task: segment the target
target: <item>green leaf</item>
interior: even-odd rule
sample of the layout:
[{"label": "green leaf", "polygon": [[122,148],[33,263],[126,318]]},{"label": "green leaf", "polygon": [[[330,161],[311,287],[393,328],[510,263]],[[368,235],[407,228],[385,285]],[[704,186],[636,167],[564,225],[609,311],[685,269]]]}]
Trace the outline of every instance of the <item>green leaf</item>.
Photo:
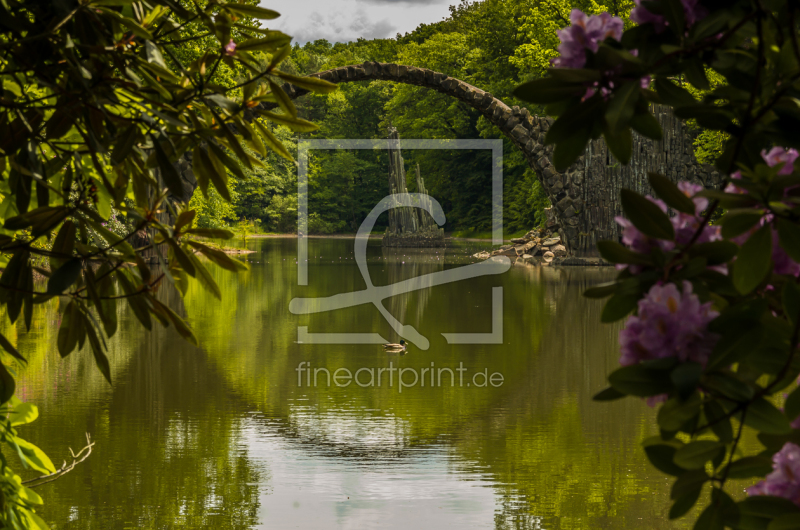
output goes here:
[{"label": "green leaf", "polygon": [[227,3],[223,5],[225,9],[238,13],[245,16],[263,20],[270,20],[280,17],[279,13],[273,10],[246,4],[241,4]]},{"label": "green leaf", "polygon": [[235,154],[239,161],[245,165],[248,169],[252,169],[252,165],[248,156],[235,136],[228,125],[224,123],[221,117],[212,109],[211,111],[219,125],[219,134],[221,134],[227,145]]},{"label": "green leaf", "polygon": [[749,405],[744,416],[744,424],[763,433],[770,434],[785,434],[791,431],[789,421],[786,416],[767,400],[763,398],[758,398]]},{"label": "green leaf", "polygon": [[696,392],[688,399],[682,402],[677,396],[670,399],[658,410],[657,420],[659,427],[666,431],[673,432],[679,431],[684,424],[695,417],[700,413],[702,401]]},{"label": "green leaf", "polygon": [[194,263],[197,274],[195,278],[200,282],[201,286],[219,300],[221,300],[222,295],[219,287],[211,275],[201,261],[193,254],[188,254]]},{"label": "green leaf", "polygon": [[616,291],[620,284],[617,282],[612,282],[589,288],[583,294],[584,298],[585,297],[594,299],[605,298],[611,295]]},{"label": "green leaf", "polygon": [[665,77],[659,77],[654,81],[654,86],[659,96],[663,103],[675,107],[697,104],[697,102],[688,90],[675,84]]},{"label": "green leaf", "polygon": [[540,78],[522,84],[515,88],[512,94],[515,97],[528,102],[544,105],[557,102],[581,95],[585,93],[586,89],[582,82],[578,83],[568,83],[553,77]]},{"label": "green leaf", "polygon": [[117,139],[111,155],[111,162],[115,165],[122,164],[131,152],[137,140],[139,131],[136,124],[128,126]]},{"label": "green leaf", "polygon": [[8,371],[4,364],[0,362],[0,405],[5,403],[15,394],[15,381]]},{"label": "green leaf", "polygon": [[782,292],[782,297],[784,312],[791,322],[796,324],[800,316],[800,286],[792,282],[787,282]]},{"label": "green leaf", "polygon": [[66,290],[77,281],[81,274],[82,268],[82,262],[77,257],[69,260],[56,270],[51,276],[48,281],[47,288],[47,293],[55,295],[60,294]]},{"label": "green leaf", "polygon": [[175,227],[174,228],[176,232],[180,232],[184,227],[189,227],[194,220],[196,216],[196,210],[188,210],[180,213],[175,223]]},{"label": "green leaf", "polygon": [[794,514],[796,518],[800,513],[800,509],[790,500],[778,497],[757,495],[748,497],[738,503],[740,514],[761,517],[772,518],[782,516],[786,514]]},{"label": "green leaf", "polygon": [[657,173],[649,172],[648,177],[649,183],[653,188],[657,196],[665,202],[670,207],[680,212],[692,215],[695,215],[696,210],[696,206],[694,202],[678,188],[678,186],[666,177]]},{"label": "green leaf", "polygon": [[142,39],[147,40],[152,40],[153,36],[150,32],[135,21],[127,17],[120,17],[120,22],[130,30],[133,34]]},{"label": "green leaf", "polygon": [[274,53],[270,62],[268,68],[273,69],[283,61],[291,52],[291,46],[287,43]]},{"label": "green leaf", "polygon": [[678,518],[686,514],[696,503],[699,498],[702,491],[702,486],[698,486],[676,499],[673,505],[670,509],[668,516],[670,520]]},{"label": "green leaf", "polygon": [[603,136],[609,149],[616,160],[623,164],[627,164],[630,160],[632,152],[632,135],[629,128],[625,128],[615,134],[606,128],[603,132]]},{"label": "green leaf", "polygon": [[672,445],[662,444],[654,444],[645,446],[645,452],[652,465],[662,472],[674,476],[681,476],[685,471],[684,469],[675,464],[673,460],[676,453],[676,447]]},{"label": "green leaf", "polygon": [[27,363],[27,361],[21,354],[1,332],[0,335],[0,346],[7,352],[15,358],[23,363]]},{"label": "green leaf", "polygon": [[193,263],[186,252],[181,247],[173,238],[166,238],[165,241],[169,246],[182,268],[191,276],[195,276],[196,271]]},{"label": "green leaf", "polygon": [[700,378],[703,373],[703,367],[700,363],[690,361],[682,363],[672,371],[670,378],[678,391],[682,399],[686,399],[693,394],[699,382]]},{"label": "green leaf", "polygon": [[231,202],[232,198],[227,183],[227,173],[222,163],[217,158],[213,156],[212,152],[199,148],[195,150],[200,159],[201,165],[206,171],[207,177],[220,194],[226,201]]},{"label": "green leaf", "polygon": [[215,239],[230,239],[234,237],[234,233],[232,231],[225,229],[197,228],[193,228],[186,231],[185,233]]},{"label": "green leaf", "polygon": [[275,70],[273,74],[294,85],[309,91],[322,94],[330,93],[339,87],[335,84],[316,77],[306,77],[298,76]]},{"label": "green leaf", "polygon": [[12,426],[22,425],[31,423],[38,418],[38,409],[35,405],[28,403],[19,403],[13,407],[13,409],[9,415],[8,418]]},{"label": "green leaf", "polygon": [[132,283],[124,271],[116,274],[116,276],[126,296],[126,299],[134,314],[146,329],[152,330],[152,321],[150,317],[149,308],[146,303],[142,298],[144,296]]},{"label": "green leaf", "polygon": [[636,309],[639,299],[639,295],[634,293],[622,292],[617,292],[606,302],[601,315],[601,322],[606,323],[615,322],[625,317]]},{"label": "green leaf", "polygon": [[590,69],[562,68],[551,68],[547,70],[551,78],[564,82],[571,83],[586,83],[601,80],[601,74],[598,70]]},{"label": "green leaf", "polygon": [[250,270],[247,264],[232,258],[220,250],[209,247],[208,246],[193,240],[188,240],[187,243],[198,250],[209,259],[224,269],[235,272]]},{"label": "green leaf", "polygon": [[620,392],[630,395],[643,397],[647,397],[669,392],[672,386],[665,371],[661,370],[650,369],[640,365],[633,365],[620,368],[610,374],[608,378],[613,388]]},{"label": "green leaf", "polygon": [[612,387],[609,387],[593,396],[593,401],[610,401],[622,398],[626,396],[626,394],[620,392]]},{"label": "green leaf", "polygon": [[568,138],[557,143],[554,149],[552,158],[553,164],[557,171],[561,172],[565,171],[585,152],[587,144],[591,138],[591,130],[584,125],[584,126],[575,130],[574,134]]},{"label": "green leaf", "polygon": [[740,479],[762,477],[768,474],[772,471],[772,462],[769,458],[761,456],[751,456],[741,458],[731,463],[728,467],[728,478],[735,479]]},{"label": "green leaf", "polygon": [[636,228],[644,234],[654,238],[670,240],[674,239],[674,229],[668,216],[654,203],[642,196],[628,189],[623,188],[621,191],[621,201],[622,207],[626,215]]},{"label": "green leaf", "polygon": [[703,511],[698,518],[692,530],[724,530],[725,525],[724,525],[721,511],[718,506],[710,503]]},{"label": "green leaf", "polygon": [[679,466],[686,469],[700,469],[704,467],[706,462],[713,460],[724,448],[723,443],[707,440],[694,441],[677,450],[674,456],[674,462]]},{"label": "green leaf", "polygon": [[781,515],[772,520],[766,530],[800,530],[800,514],[796,513],[787,514]]},{"label": "green leaf", "polygon": [[71,301],[65,309],[59,330],[57,340],[58,351],[62,358],[68,356],[76,347],[84,334],[83,321],[80,317],[77,302]]},{"label": "green leaf", "polygon": [[637,253],[617,242],[611,241],[598,241],[597,246],[600,256],[612,263],[634,264],[653,265],[650,256]]},{"label": "green leaf", "polygon": [[279,114],[264,110],[258,110],[257,112],[261,115],[272,121],[281,125],[284,125],[297,132],[312,132],[318,130],[319,127],[315,124],[309,121],[286,114]]},{"label": "green leaf", "polygon": [[781,218],[777,219],[777,228],[780,247],[795,261],[800,263],[800,227],[796,224]]},{"label": "green leaf", "polygon": [[294,163],[294,160],[289,152],[277,137],[259,120],[254,120],[254,125],[263,138],[267,141],[267,145],[274,151],[284,158]]},{"label": "green leaf", "polygon": [[714,241],[711,242],[696,244],[689,248],[688,253],[690,257],[704,257],[709,265],[717,265],[729,262],[737,253],[739,249],[738,245],[729,241]]},{"label": "green leaf", "polygon": [[614,92],[610,102],[606,107],[605,118],[611,133],[616,136],[623,132],[623,129],[627,129],[635,110],[635,106],[640,96],[640,85],[639,80],[627,82],[617,89]]},{"label": "green leaf", "polygon": [[241,168],[240,164],[235,160],[226,152],[214,142],[209,142],[207,146],[209,151],[209,155],[213,163],[212,156],[222,162],[222,164],[238,178],[242,180],[247,179]]},{"label": "green leaf", "polygon": [[746,232],[754,227],[760,222],[763,217],[763,211],[750,209],[735,209],[727,211],[721,220],[722,228],[721,233],[726,239],[730,239]]},{"label": "green leaf", "polygon": [[297,109],[292,101],[280,86],[269,80],[270,89],[280,107],[286,115],[297,118]]},{"label": "green leaf", "polygon": [[55,473],[56,470],[50,459],[40,448],[29,442],[18,437],[14,437],[13,441],[17,444],[26,463],[35,470],[46,474]]},{"label": "green leaf", "polygon": [[240,108],[239,104],[221,94],[213,94],[205,97],[207,99],[213,102],[221,108],[227,111],[232,114],[234,114],[238,112]]},{"label": "green leaf", "polygon": [[708,362],[708,369],[727,366],[742,360],[755,351],[764,333],[762,324],[758,321],[745,319],[734,319],[726,326],[714,348]]},{"label": "green leaf", "polygon": [[260,51],[273,52],[282,49],[290,44],[291,37],[279,31],[269,31],[266,37],[258,38],[253,38],[245,40],[237,45],[237,51]]},{"label": "green leaf", "polygon": [[654,116],[647,111],[645,111],[634,115],[630,122],[631,127],[640,134],[648,138],[658,141],[662,140],[663,132],[659,122]]},{"label": "green leaf", "polygon": [[177,170],[169,158],[160,142],[154,136],[153,144],[158,164],[161,171],[161,175],[169,190],[175,196],[180,197],[183,193],[183,182]]},{"label": "green leaf", "polygon": [[771,270],[772,242],[772,234],[770,225],[765,225],[752,235],[742,246],[737,256],[733,272],[733,282],[738,291],[743,294],[748,294],[756,288],[767,276]]},{"label": "green leaf", "polygon": [[787,417],[791,420],[793,420],[800,416],[800,388],[797,388],[788,396],[784,405],[784,411]]},{"label": "green leaf", "polygon": [[704,469],[700,469],[698,470],[686,471],[677,478],[671,489],[670,498],[674,500],[679,498],[693,491],[707,482],[710,478]]},{"label": "green leaf", "polygon": [[200,345],[194,333],[185,321],[176,313],[166,305],[156,301],[160,310],[166,315],[180,335],[189,342],[195,346]]},{"label": "green leaf", "polygon": [[97,331],[93,322],[88,313],[83,313],[84,323],[89,341],[92,350],[95,363],[97,367],[109,384],[112,384],[110,366],[108,359],[104,351],[103,346],[98,337]]},{"label": "green leaf", "polygon": [[726,130],[730,125],[735,117],[734,113],[713,105],[697,104],[696,105],[680,107],[675,109],[675,115],[680,118],[685,119],[694,119],[701,127],[712,130]]},{"label": "green leaf", "polygon": [[754,393],[753,389],[744,382],[731,375],[724,373],[712,373],[707,375],[703,378],[702,385],[706,390],[712,391],[734,401],[741,403],[747,402],[753,397]]},{"label": "green leaf", "polygon": [[46,133],[48,140],[57,140],[66,134],[72,127],[77,117],[72,110],[57,109],[48,120],[46,126]]}]

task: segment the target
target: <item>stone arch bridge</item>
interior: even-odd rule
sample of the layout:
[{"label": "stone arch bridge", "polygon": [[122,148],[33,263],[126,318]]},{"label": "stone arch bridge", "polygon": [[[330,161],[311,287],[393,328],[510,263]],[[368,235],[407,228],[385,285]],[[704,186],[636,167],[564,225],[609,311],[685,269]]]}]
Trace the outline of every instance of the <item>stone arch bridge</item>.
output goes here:
[{"label": "stone arch bridge", "polygon": [[[596,242],[605,239],[618,239],[620,233],[613,217],[622,214],[619,198],[620,188],[627,188],[643,193],[652,193],[647,180],[647,172],[659,172],[674,181],[689,180],[708,188],[718,188],[722,179],[712,166],[700,164],[694,156],[692,140],[681,121],[664,110],[655,113],[665,133],[661,141],[653,141],[634,133],[632,157],[628,165],[622,166],[611,155],[602,139],[591,141],[583,155],[563,174],[556,171],[551,161],[553,146],[544,146],[544,136],[554,119],[532,115],[527,110],[516,106],[510,107],[491,94],[453,77],[427,69],[395,64],[367,62],[359,65],[344,66],[311,75],[335,83],[380,80],[423,86],[463,101],[479,111],[520,149],[531,168],[535,171],[552,205],[563,241],[572,255],[597,255]],[[287,84],[282,87],[292,99],[308,93],[304,89]]]}]

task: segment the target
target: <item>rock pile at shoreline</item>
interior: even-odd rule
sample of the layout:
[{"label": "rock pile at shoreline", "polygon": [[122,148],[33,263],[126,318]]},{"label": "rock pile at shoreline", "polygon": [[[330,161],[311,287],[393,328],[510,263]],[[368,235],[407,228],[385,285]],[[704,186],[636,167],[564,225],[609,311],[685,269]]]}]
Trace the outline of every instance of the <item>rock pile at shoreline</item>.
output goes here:
[{"label": "rock pile at shoreline", "polygon": [[588,258],[568,257],[567,249],[562,243],[561,237],[551,223],[546,223],[552,227],[537,228],[530,231],[521,238],[514,238],[510,240],[511,245],[505,245],[491,252],[479,252],[472,256],[479,259],[486,259],[496,256],[505,256],[515,259],[515,263],[530,263],[544,265],[558,265],[591,266],[607,265],[609,264],[600,258]]}]

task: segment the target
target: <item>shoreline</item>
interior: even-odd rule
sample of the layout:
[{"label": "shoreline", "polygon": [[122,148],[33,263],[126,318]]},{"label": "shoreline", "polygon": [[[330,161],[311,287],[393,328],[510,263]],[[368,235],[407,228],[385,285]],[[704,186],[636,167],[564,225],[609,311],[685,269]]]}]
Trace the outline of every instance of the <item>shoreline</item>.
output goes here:
[{"label": "shoreline", "polygon": [[[551,263],[542,263],[541,260],[535,260],[537,266],[572,267],[609,267],[614,265],[598,257],[589,257],[567,256],[565,257],[555,258]],[[256,234],[247,236],[248,238],[267,239],[298,239],[297,233],[288,233],[286,234]],[[348,234],[314,235],[305,236],[310,239],[355,239],[356,233],[350,233]],[[461,238],[445,236],[445,241],[472,242],[482,242],[491,244],[491,239],[468,238]],[[382,234],[371,234],[369,239],[375,239],[379,240],[383,238]],[[505,243],[511,242],[511,239],[504,239]],[[529,260],[528,264],[533,265],[533,260]]]},{"label": "shoreline", "polygon": [[[355,239],[357,233],[345,233],[347,234],[311,235],[304,236],[309,239]],[[289,233],[285,234],[256,234],[248,235],[247,238],[267,239],[272,238],[290,238],[297,239],[298,235],[295,233]],[[451,237],[446,235],[445,240],[473,242],[485,242],[491,244],[492,240],[490,239],[474,238],[465,238]],[[370,239],[374,239],[383,240],[383,234],[370,234]],[[502,240],[507,243],[510,239],[506,239]]]}]

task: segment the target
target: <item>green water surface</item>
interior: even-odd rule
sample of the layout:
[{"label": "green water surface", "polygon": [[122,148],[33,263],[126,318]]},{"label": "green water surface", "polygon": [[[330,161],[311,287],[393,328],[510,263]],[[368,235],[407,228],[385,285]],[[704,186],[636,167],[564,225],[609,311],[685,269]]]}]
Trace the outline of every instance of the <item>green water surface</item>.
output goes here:
[{"label": "green water surface", "polygon": [[[406,354],[386,353],[377,345],[298,343],[298,325],[313,333],[378,333],[394,343],[398,338],[374,306],[367,305],[311,315],[293,315],[288,308],[292,298],[327,296],[366,287],[353,258],[353,240],[310,239],[308,286],[297,286],[296,239],[261,239],[249,241],[251,271],[238,275],[213,271],[225,295],[220,303],[194,283],[183,305],[167,285],[158,294],[189,319],[202,345],[192,348],[170,329],[143,331],[127,308],[120,308],[120,332],[109,342],[114,385],[106,384],[86,349],[61,360],[54,345],[60,317],[55,303],[38,308],[31,333],[5,327],[31,362],[20,374],[19,396],[40,406],[40,418],[21,434],[43,448],[58,465],[91,434],[97,446],[89,459],[63,478],[38,490],[47,503],[40,513],[55,529],[178,528],[334,528],[667,529],[687,526],[667,520],[670,481],[647,463],[639,443],[654,432],[654,412],[637,399],[595,404],[590,397],[605,386],[605,375],[618,364],[617,326],[599,324],[601,303],[580,297],[585,287],[610,279],[613,270],[514,266],[507,273],[433,287],[388,299],[384,306],[404,324],[412,325],[431,342],[427,351],[412,345]],[[379,244],[368,247],[369,273],[380,286],[470,263],[481,242],[428,251],[384,251]],[[303,362],[315,369],[362,371],[360,382],[369,382],[369,368],[464,368],[461,385],[444,371],[441,381],[402,388],[383,379],[381,386],[328,386],[321,371],[315,387],[297,367]],[[503,344],[447,344],[441,333],[491,333],[492,287],[503,287]],[[483,372],[502,375],[502,385],[481,385]]]}]

